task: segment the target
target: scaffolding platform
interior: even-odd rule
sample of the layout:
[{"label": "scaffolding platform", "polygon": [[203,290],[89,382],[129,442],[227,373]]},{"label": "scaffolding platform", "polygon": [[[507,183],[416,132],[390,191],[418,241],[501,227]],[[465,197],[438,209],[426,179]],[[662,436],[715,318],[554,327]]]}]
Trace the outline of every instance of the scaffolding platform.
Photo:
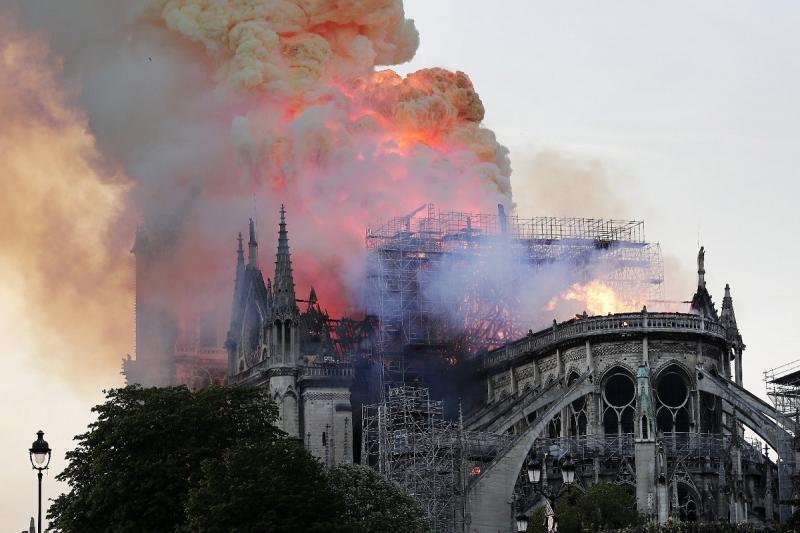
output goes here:
[{"label": "scaffolding platform", "polygon": [[[797,481],[795,473],[797,468],[795,452],[800,446],[797,440],[796,428],[800,423],[800,360],[796,360],[776,368],[764,371],[764,378],[767,395],[773,403],[777,411],[786,416],[775,421],[785,431],[779,431],[777,435],[785,435],[778,442],[778,475],[779,507],[780,519],[783,524],[792,515],[793,507],[798,503],[794,501],[794,485]],[[788,427],[780,421],[790,421]]]},{"label": "scaffolding platform", "polygon": [[[427,204],[404,216],[394,218],[381,225],[367,228],[366,244],[368,251],[367,300],[380,322],[375,346],[380,354],[397,353],[410,346],[438,346],[452,342],[462,333],[462,341],[483,348],[522,336],[534,324],[518,318],[524,296],[511,289],[500,289],[496,279],[487,284],[486,276],[499,277],[504,273],[492,271],[492,261],[502,253],[515,276],[535,276],[551,264],[564,265],[574,281],[584,283],[598,278],[620,295],[663,301],[663,263],[660,246],[645,240],[644,223],[640,221],[547,217],[522,218],[506,214],[500,205],[497,214],[480,214],[437,210],[433,204]],[[454,302],[442,302],[436,285],[452,273],[463,287],[464,296]],[[448,308],[450,316],[460,316],[459,323],[447,323],[438,317],[443,306]],[[515,280],[511,279],[505,286],[513,288]]]}]

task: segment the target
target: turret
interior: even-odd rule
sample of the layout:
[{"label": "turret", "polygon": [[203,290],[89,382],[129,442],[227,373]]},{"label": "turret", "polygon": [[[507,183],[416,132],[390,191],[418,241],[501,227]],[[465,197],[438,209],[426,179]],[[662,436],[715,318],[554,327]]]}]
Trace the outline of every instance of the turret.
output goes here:
[{"label": "turret", "polygon": [[743,386],[742,371],[742,355],[745,348],[736,320],[729,284],[726,284],[720,317],[720,323],[725,327],[727,339],[733,351],[732,355],[735,362],[735,380],[738,386]]}]

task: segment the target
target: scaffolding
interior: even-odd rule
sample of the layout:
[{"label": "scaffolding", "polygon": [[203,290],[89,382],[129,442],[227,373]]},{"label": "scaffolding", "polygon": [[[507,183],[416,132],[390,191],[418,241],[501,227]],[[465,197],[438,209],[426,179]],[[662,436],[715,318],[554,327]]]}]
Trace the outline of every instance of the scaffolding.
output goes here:
[{"label": "scaffolding", "polygon": [[428,388],[413,386],[388,387],[381,403],[362,406],[362,439],[361,462],[375,468],[383,477],[396,483],[418,502],[427,515],[432,530],[436,533],[453,533],[463,531],[465,518],[468,512],[465,496],[466,488],[472,478],[479,476],[488,465],[515,443],[515,435],[465,431],[461,415],[450,422],[443,417],[444,402],[431,400]]},{"label": "scaffolding", "polygon": [[[525,295],[513,290],[519,279],[533,276],[554,263],[564,267],[571,280],[582,283],[598,278],[622,296],[648,301],[663,301],[663,262],[659,245],[646,242],[643,221],[544,217],[524,218],[506,214],[500,205],[498,215],[436,211],[434,204],[426,204],[409,214],[367,229],[366,244],[369,252],[367,302],[380,321],[375,345],[379,354],[397,353],[410,346],[437,346],[452,342],[460,333],[466,342],[485,347],[521,336],[532,326],[529,320],[520,320],[519,312]],[[454,275],[464,290],[463,298],[444,303],[436,286],[444,277]],[[494,257],[505,256],[513,273],[493,271]],[[448,323],[437,317],[445,306],[461,323]],[[503,285],[496,280],[504,275],[513,276]]]},{"label": "scaffolding", "polygon": [[794,488],[796,465],[795,451],[798,447],[797,438],[795,430],[800,420],[800,359],[764,372],[764,378],[767,394],[775,406],[776,410],[786,417],[776,417],[776,423],[779,429],[777,437],[779,510],[781,523],[785,522],[792,514],[794,502]]},{"label": "scaffolding", "polygon": [[459,426],[458,422],[448,422],[443,417],[443,402],[431,400],[427,388],[403,386],[388,389],[383,402],[362,407],[362,463],[371,464],[384,477],[396,483],[419,503],[426,513],[432,530],[438,533],[456,531],[456,524],[463,515],[460,504],[463,500],[462,462]]}]

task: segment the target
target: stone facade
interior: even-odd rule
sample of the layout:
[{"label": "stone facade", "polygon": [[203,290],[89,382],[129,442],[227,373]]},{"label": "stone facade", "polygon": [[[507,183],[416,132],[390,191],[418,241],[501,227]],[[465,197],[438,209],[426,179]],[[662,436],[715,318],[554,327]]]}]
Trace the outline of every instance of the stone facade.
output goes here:
[{"label": "stone facade", "polygon": [[689,313],[632,313],[593,317],[582,315],[488,353],[481,366],[487,390],[486,405],[474,416],[466,418],[466,430],[508,435],[511,443],[471,483],[467,493],[471,532],[510,531],[513,512],[508,502],[529,511],[542,504],[541,491],[531,487],[525,474],[525,463],[537,459],[543,463],[544,484],[557,488],[561,485],[560,460],[568,452],[577,464],[576,484],[583,489],[600,480],[629,488],[640,512],[661,523],[671,517],[686,521],[720,521],[770,524],[779,521],[777,467],[759,444],[744,437],[746,426],[773,450],[780,450],[783,436],[775,409],[741,387],[743,343],[736,323],[729,286],[725,288],[722,310],[718,313],[705,286],[701,251],[698,288]]},{"label": "stone facade", "polygon": [[282,207],[279,229],[274,278],[265,282],[258,264],[258,248],[253,221],[250,221],[247,264],[245,260],[241,234],[239,241],[232,313],[227,342],[229,383],[265,387],[278,407],[280,427],[290,436],[302,440],[309,451],[328,466],[353,462],[353,426],[350,388],[353,381],[353,369],[339,361],[312,287],[307,309],[302,313],[297,305],[285,219],[285,212]]}]

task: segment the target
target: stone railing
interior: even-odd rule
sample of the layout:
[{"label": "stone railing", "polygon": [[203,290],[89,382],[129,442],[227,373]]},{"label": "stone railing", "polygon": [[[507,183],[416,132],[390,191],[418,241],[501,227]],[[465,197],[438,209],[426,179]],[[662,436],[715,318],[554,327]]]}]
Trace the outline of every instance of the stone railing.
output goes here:
[{"label": "stone railing", "polygon": [[354,370],[352,366],[341,364],[337,364],[333,365],[311,365],[300,367],[300,374],[301,378],[318,377],[351,378],[354,376]]},{"label": "stone railing", "polygon": [[[550,455],[558,455],[567,452],[578,462],[599,457],[604,460],[609,459],[634,456],[635,437],[632,432],[614,435],[586,435],[562,438],[547,439],[541,438],[536,440],[532,451],[541,457],[546,453]],[[732,444],[732,436],[716,433],[666,432],[657,440],[662,444],[666,458],[678,458],[684,460],[718,460],[727,458]],[[759,464],[765,462],[759,442],[745,439],[738,442],[744,462]]]},{"label": "stone railing", "polygon": [[487,353],[484,357],[482,364],[484,369],[490,369],[528,353],[536,351],[543,351],[550,347],[565,341],[614,333],[689,332],[701,333],[721,339],[726,339],[725,327],[713,320],[699,315],[678,313],[655,313],[641,312],[577,318],[560,324],[555,324],[550,328],[532,334]]}]

